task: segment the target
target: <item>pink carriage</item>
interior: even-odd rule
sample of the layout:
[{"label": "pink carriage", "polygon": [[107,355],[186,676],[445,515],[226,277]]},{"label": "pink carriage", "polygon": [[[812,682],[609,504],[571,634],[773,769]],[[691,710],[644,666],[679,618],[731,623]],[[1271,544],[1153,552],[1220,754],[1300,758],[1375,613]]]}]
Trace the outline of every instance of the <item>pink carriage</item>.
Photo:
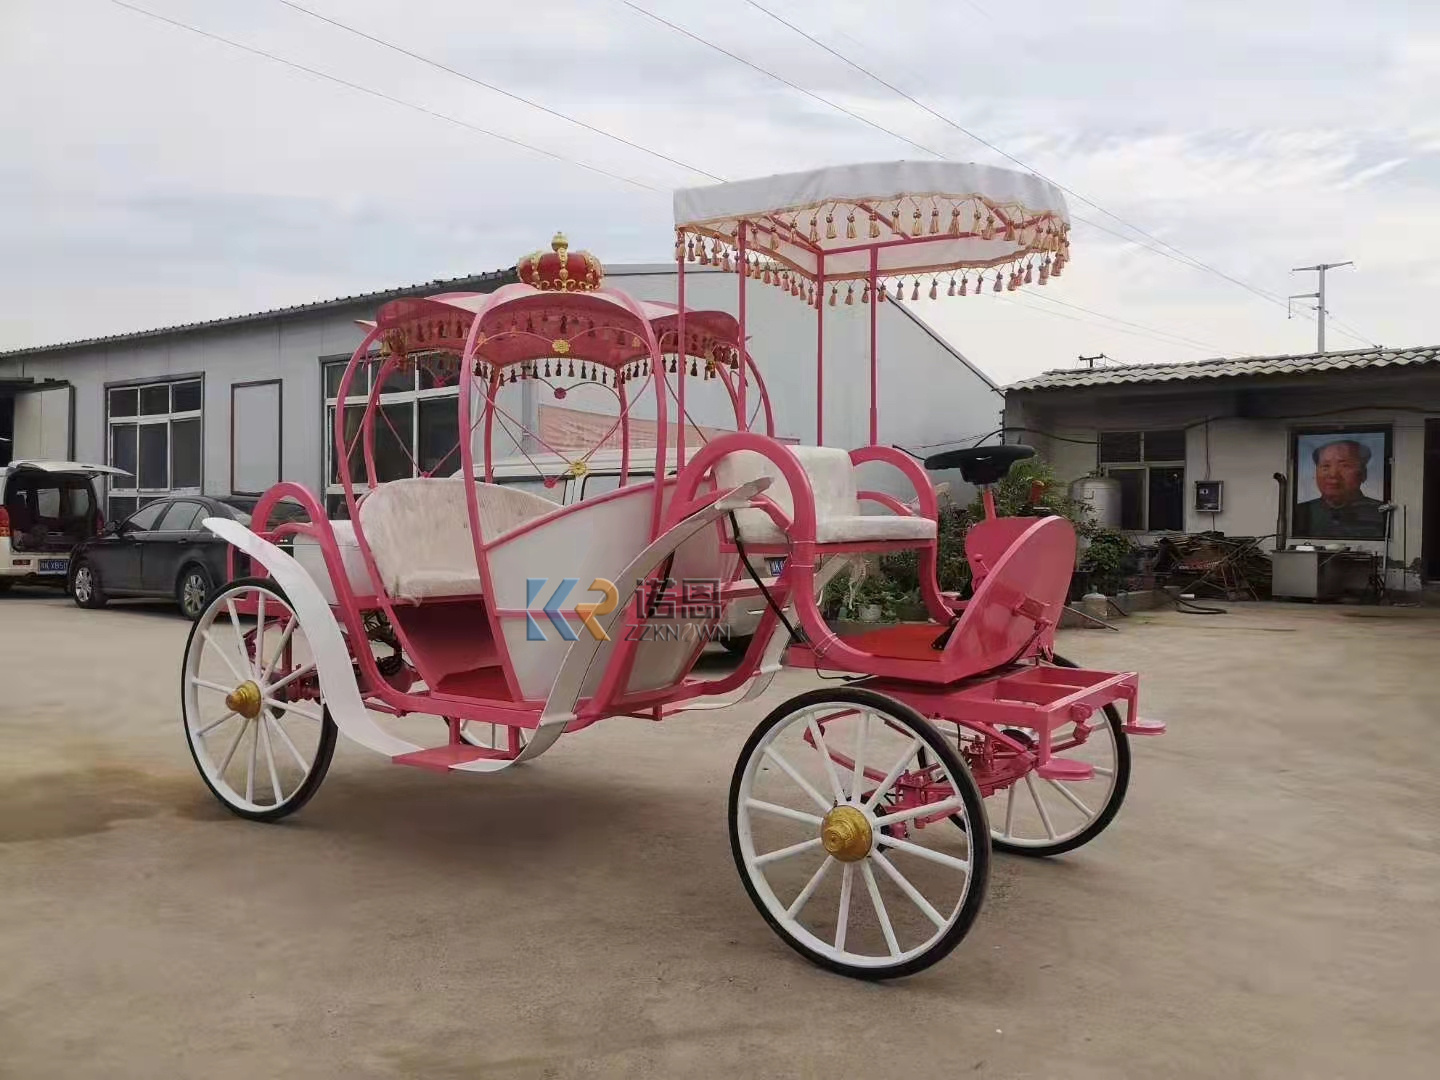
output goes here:
[{"label": "pink carriage", "polygon": [[[1129,782],[1129,735],[1163,730],[1137,718],[1137,675],[1083,670],[1053,655],[1052,642],[1076,555],[1074,531],[1060,517],[996,518],[992,513],[966,537],[976,588],[965,602],[937,587],[937,496],[923,467],[902,451],[877,445],[874,309],[905,286],[937,293],[942,277],[1012,289],[1062,271],[1068,250],[1062,198],[1034,177],[974,166],[902,163],[778,177],[676,194],[680,305],[642,302],[605,286],[601,264],[563,242],[519,262],[520,282],[483,295],[447,294],[386,304],[349,363],[338,398],[364,387],[363,404],[335,410],[335,457],[348,517],[332,521],[308,489],[282,482],[260,500],[250,530],[232,521],[206,521],[252,569],[212,595],[187,644],[181,686],[187,739],[205,784],[236,815],[271,822],[300,809],[324,780],[339,732],[398,763],[445,772],[496,772],[537,758],[561,735],[619,715],[655,720],[757,698],[783,665],[817,669],[831,681],[778,705],[755,730],[735,766],[728,807],[732,854],[748,893],[766,920],[796,951],[837,972],[873,979],[910,973],[935,963],[963,938],[984,899],[991,847],[1048,856],[1088,842],[1114,818]],[[852,451],[777,441],[761,374],[746,348],[746,289],[776,285],[822,312],[841,295],[872,305],[871,444]],[[570,506],[493,481],[497,442],[522,453],[536,441],[506,401],[527,387],[560,399],[587,390],[613,400],[613,423],[598,445],[619,444],[619,487]],[[929,620],[841,636],[820,615],[819,594],[837,572],[873,554],[915,551]],[[423,385],[455,395],[455,447],[398,477],[387,464],[384,390],[396,373],[419,369]],[[725,605],[761,599],[766,611],[734,672],[699,678],[695,666]],[[738,315],[685,308],[685,263],[691,259],[738,272]],[[1029,448],[996,446],[946,453],[928,463],[991,484]],[[687,406],[701,393],[724,393],[736,430],[705,435]],[[897,473],[913,498],[862,489],[856,474],[882,467]],[[274,504],[287,496],[305,505],[310,522],[269,524]],[[581,476],[592,454],[545,447]]]}]

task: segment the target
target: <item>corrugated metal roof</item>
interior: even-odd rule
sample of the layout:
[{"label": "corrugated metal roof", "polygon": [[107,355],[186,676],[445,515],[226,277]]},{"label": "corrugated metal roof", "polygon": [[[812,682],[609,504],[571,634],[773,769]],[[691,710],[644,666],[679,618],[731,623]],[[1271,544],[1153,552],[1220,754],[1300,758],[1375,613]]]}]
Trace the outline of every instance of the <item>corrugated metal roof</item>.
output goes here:
[{"label": "corrugated metal roof", "polygon": [[1368,348],[1334,352],[1236,358],[1223,358],[1168,364],[1123,365],[1100,368],[1058,369],[1008,385],[1005,390],[1046,390],[1084,387],[1233,378],[1286,376],[1322,372],[1440,364],[1440,346],[1407,348]]},{"label": "corrugated metal roof", "polygon": [[507,269],[398,287],[381,291],[345,296],[286,307],[198,322],[23,348],[0,352],[0,360],[39,354],[135,341],[175,334],[181,334],[268,320],[300,313],[311,313],[355,305],[374,305],[405,297],[452,291],[488,291],[516,280],[515,267]]}]

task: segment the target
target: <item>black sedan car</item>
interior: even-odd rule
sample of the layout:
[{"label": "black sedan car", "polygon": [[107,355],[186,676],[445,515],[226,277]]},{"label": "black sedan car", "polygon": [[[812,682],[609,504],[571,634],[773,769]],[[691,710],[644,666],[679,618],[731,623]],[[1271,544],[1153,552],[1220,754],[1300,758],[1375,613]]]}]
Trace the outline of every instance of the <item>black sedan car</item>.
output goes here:
[{"label": "black sedan car", "polygon": [[[163,498],[147,504],[129,517],[108,526],[101,535],[77,545],[70,558],[69,591],[78,607],[101,608],[113,597],[172,597],[186,618],[198,618],[212,589],[227,580],[227,544],[201,524],[206,517],[227,517],[249,526],[254,497],[181,495]],[[299,504],[282,503],[272,519],[304,520],[305,514]],[[244,556],[236,554],[237,575],[248,573]]]}]

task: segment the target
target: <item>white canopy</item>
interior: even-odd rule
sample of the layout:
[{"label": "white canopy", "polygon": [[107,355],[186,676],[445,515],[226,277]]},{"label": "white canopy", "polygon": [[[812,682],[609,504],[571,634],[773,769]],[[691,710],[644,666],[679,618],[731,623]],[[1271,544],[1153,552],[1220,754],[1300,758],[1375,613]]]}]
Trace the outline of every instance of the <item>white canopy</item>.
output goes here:
[{"label": "white canopy", "polygon": [[738,241],[742,221],[748,223],[746,243],[757,257],[781,264],[813,281],[822,274],[826,282],[867,277],[874,251],[878,277],[925,274],[1012,264],[1012,273],[1029,262],[1046,264],[1042,278],[1067,257],[1069,220],[1063,196],[1055,186],[1027,172],[969,163],[902,161],[841,166],[680,190],[674,194],[674,216],[682,252],[705,262],[728,260]]}]

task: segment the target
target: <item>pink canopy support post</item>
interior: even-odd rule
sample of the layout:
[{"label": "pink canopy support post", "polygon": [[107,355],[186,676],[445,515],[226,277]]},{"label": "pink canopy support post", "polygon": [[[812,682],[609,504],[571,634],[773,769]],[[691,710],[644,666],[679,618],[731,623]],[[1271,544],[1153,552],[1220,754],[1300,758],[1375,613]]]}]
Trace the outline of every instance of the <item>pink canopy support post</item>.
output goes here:
[{"label": "pink canopy support post", "polygon": [[816,306],[816,445],[824,445],[823,430],[824,408],[824,335],[825,299],[825,284],[824,257],[823,253],[818,256],[818,268],[816,278],[817,299]]},{"label": "pink canopy support post", "polygon": [[[685,466],[686,438],[685,434],[686,414],[685,402],[686,388],[686,367],[684,360],[687,351],[685,333],[686,303],[686,263],[683,257],[679,262],[678,276],[677,351],[680,358],[677,362],[678,372],[677,399],[678,413],[677,458],[677,471]],[[663,363],[663,352],[660,357]]]},{"label": "pink canopy support post", "polygon": [[[739,262],[738,271],[740,276],[738,294],[739,346],[743,354],[748,352],[747,308],[748,251],[747,238],[747,222],[741,221],[739,225],[737,253]],[[742,418],[748,417],[746,409],[746,388],[745,365],[740,364],[737,373],[737,395],[739,412]]]},{"label": "pink canopy support post", "polygon": [[878,310],[880,295],[877,290],[878,266],[878,250],[871,248],[868,283],[870,295],[870,380],[869,445],[878,445],[878,363],[877,352],[878,334],[877,330]]}]

